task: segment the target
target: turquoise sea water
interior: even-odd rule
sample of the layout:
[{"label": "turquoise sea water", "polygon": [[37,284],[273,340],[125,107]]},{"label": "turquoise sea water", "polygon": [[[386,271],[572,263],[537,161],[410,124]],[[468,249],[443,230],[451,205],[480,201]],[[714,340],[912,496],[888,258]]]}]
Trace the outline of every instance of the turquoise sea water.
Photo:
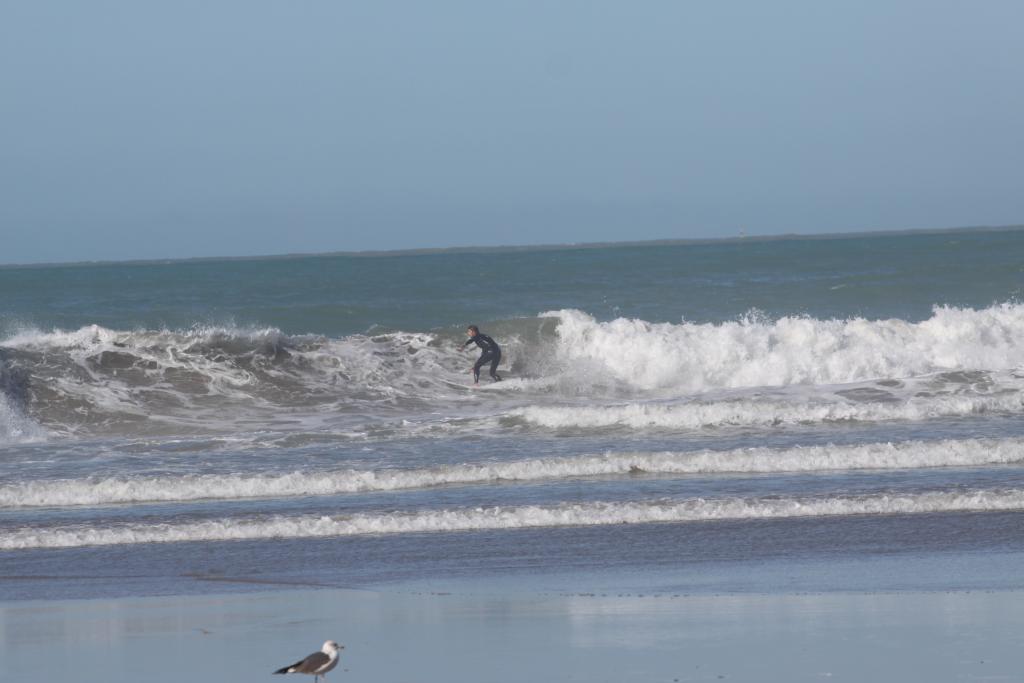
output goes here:
[{"label": "turquoise sea water", "polygon": [[[984,586],[1021,587],[1009,567],[1024,547],[1024,303],[1024,231],[968,232],[463,252],[0,268],[0,575],[0,599],[197,592],[224,578],[249,577],[233,587],[251,590],[266,581],[355,586],[461,577],[585,574],[604,586],[625,574],[680,589],[735,590],[773,589],[803,575],[816,589]],[[502,344],[504,382],[471,390],[467,371],[477,353],[458,349],[471,322]],[[961,566],[989,567],[968,577],[931,560],[953,553]],[[825,557],[842,565],[823,580],[811,569]],[[916,570],[895,578],[890,561],[895,554]]]},{"label": "turquoise sea water", "polygon": [[222,324],[272,326],[288,334],[311,333],[335,336],[369,332],[378,329],[418,331],[458,328],[472,321],[484,323],[536,316],[539,312],[568,308],[584,311],[603,321],[622,316],[656,322],[723,322],[757,311],[772,319],[781,316],[899,318],[915,321],[927,318],[936,304],[980,308],[1024,296],[1021,254],[1024,249],[1024,231],[894,235],[821,239],[752,240],[711,243],[512,250],[502,252],[372,256],[313,256],[258,259],[0,268],[0,290],[3,294],[2,322],[8,331],[25,327],[74,329],[94,324],[117,329],[186,329],[194,325]]}]

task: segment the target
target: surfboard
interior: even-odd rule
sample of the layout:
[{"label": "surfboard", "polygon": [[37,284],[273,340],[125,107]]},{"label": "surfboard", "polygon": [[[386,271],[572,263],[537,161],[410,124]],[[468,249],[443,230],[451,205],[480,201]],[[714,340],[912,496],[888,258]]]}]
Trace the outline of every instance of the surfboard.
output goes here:
[{"label": "surfboard", "polygon": [[461,383],[445,379],[439,380],[444,384],[445,384],[454,388],[463,389],[471,389],[475,388],[471,382],[467,384],[465,383]]},{"label": "surfboard", "polygon": [[482,375],[479,385],[474,385],[471,378],[466,383],[462,383],[442,378],[439,380],[443,383],[452,387],[456,388],[473,390],[476,389],[496,389],[501,388],[505,380],[514,379],[509,377],[510,373],[503,371],[498,372],[503,378],[503,382],[494,382],[488,377]]}]

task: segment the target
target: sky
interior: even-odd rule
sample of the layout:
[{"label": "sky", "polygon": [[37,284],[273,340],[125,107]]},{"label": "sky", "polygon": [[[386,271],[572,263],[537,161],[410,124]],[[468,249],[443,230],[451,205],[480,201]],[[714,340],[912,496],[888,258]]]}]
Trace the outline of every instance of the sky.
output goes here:
[{"label": "sky", "polygon": [[1024,224],[1024,3],[1014,1],[724,2],[561,0],[551,2],[266,0],[78,2],[0,0],[0,263],[15,263],[659,239]]}]

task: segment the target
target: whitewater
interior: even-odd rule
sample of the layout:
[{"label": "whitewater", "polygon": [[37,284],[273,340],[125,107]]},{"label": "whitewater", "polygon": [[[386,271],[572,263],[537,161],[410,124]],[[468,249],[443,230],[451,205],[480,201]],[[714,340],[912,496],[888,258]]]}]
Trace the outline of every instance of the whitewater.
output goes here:
[{"label": "whitewater", "polygon": [[[634,572],[702,560],[644,546],[649,535],[670,533],[680,544],[699,534],[708,555],[754,566],[760,558],[752,539],[768,525],[778,547],[799,547],[800,557],[919,553],[922,538],[978,552],[1024,552],[1024,304],[1017,255],[1024,252],[1022,233],[981,231],[942,235],[865,236],[838,239],[366,257],[340,256],[190,263],[85,265],[0,269],[0,556],[11,574],[60,576],[74,566],[91,567],[80,594],[162,593],[192,572],[239,570],[266,559],[270,579],[365,582],[394,573],[395,557],[416,558],[405,572],[423,578],[440,571],[486,572],[517,565],[521,534],[532,533],[532,572],[565,571],[564,545],[579,548],[574,560],[597,572]],[[470,322],[500,342],[505,382],[472,388],[468,371],[477,354],[460,349]],[[115,547],[125,575],[147,577],[129,589],[90,564]],[[462,289],[466,273],[485,273],[506,288],[490,302]],[[313,562],[301,548],[274,549],[304,539],[329,544],[334,561]],[[838,523],[852,536],[847,551],[830,540]],[[45,586],[24,584],[16,595],[36,598]],[[170,564],[161,547],[189,547]]]},{"label": "whitewater", "polygon": [[8,530],[0,541],[0,549],[47,548],[144,543],[322,537],[379,534],[397,534],[548,527],[636,524],[722,520],[862,515],[911,514],[934,512],[1024,510],[1024,489],[999,491],[931,492],[912,495],[880,495],[864,497],[741,499],[709,499],[615,503],[564,504],[556,507],[481,508],[425,511],[379,515],[358,514],[340,517],[272,517],[264,519],[219,519],[187,524],[130,524],[98,528],[85,526],[48,528],[44,534],[33,528]]},{"label": "whitewater", "polygon": [[[717,324],[657,323],[620,318],[602,323],[580,311],[564,310],[506,323],[512,330],[505,341],[506,363],[519,374],[493,403],[504,416],[547,427],[620,425],[690,428],[728,424],[770,425],[784,422],[913,419],[1019,409],[1024,363],[1024,304],[1001,304],[980,310],[939,307],[924,321],[788,318],[766,322],[750,318]],[[446,334],[399,332],[331,338],[312,335],[285,335],[281,330],[197,327],[189,330],[120,331],[94,326],[70,332],[19,331],[2,342],[7,374],[30,377],[40,394],[27,411],[18,411],[6,396],[0,414],[5,441],[34,440],[49,431],[84,434],[145,429],[173,433],[175,425],[190,431],[234,429],[232,421],[256,419],[284,411],[313,423],[353,413],[416,414],[432,402],[467,403],[457,386],[466,382],[457,340]],[[834,391],[780,399],[766,390],[791,387],[831,387]],[[641,397],[643,401],[609,405],[563,405],[581,396],[606,400]]]},{"label": "whitewater", "polygon": [[788,449],[750,448],[718,452],[705,450],[688,453],[612,453],[571,457],[455,464],[422,469],[295,471],[279,474],[193,474],[177,476],[26,481],[0,487],[0,508],[89,505],[327,495],[459,485],[475,485],[620,475],[679,474],[777,473],[867,469],[901,469],[1016,464],[1024,462],[1024,439],[993,440],[945,440],[933,442],[914,441],[846,446],[811,446]]}]

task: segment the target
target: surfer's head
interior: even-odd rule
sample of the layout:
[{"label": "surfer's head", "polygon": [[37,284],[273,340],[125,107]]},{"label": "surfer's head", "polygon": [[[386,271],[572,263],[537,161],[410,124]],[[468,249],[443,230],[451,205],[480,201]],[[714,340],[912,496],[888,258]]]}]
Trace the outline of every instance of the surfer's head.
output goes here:
[{"label": "surfer's head", "polygon": [[475,325],[469,325],[467,328],[467,335],[470,337],[475,337],[479,332],[479,328]]}]

